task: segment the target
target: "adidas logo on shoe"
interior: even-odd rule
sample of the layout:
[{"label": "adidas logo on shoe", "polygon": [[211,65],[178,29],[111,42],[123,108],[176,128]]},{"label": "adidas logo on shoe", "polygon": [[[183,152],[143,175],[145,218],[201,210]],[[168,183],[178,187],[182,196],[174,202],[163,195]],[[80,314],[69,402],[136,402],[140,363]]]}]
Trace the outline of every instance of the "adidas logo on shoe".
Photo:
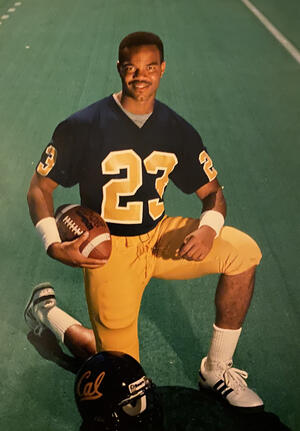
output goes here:
[{"label": "adidas logo on shoe", "polygon": [[244,379],[247,379],[249,373],[232,367],[232,361],[225,363],[214,363],[212,367],[207,367],[207,356],[202,360],[199,372],[199,387],[211,389],[217,393],[231,405],[235,407],[255,409],[263,409],[264,404],[260,397],[252,390],[248,388],[247,384]]}]

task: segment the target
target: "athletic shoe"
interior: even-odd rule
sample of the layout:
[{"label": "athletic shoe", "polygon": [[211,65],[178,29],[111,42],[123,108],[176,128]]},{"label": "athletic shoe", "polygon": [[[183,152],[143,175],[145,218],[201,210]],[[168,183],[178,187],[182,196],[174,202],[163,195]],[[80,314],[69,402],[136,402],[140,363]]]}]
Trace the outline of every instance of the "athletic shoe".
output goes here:
[{"label": "athletic shoe", "polygon": [[208,369],[206,362],[207,362],[207,357],[202,359],[202,360],[199,372],[199,387],[208,388],[212,389],[217,393],[231,405],[235,407],[257,409],[262,409],[264,405],[260,397],[253,391],[247,387],[247,384],[244,379],[247,379],[249,373],[232,367],[232,360],[226,363],[222,362],[216,363],[213,369]]},{"label": "athletic shoe", "polygon": [[31,297],[28,302],[25,309],[24,314],[25,321],[29,327],[35,334],[40,336],[46,327],[42,322],[43,318],[43,313],[46,309],[50,309],[56,305],[55,293],[53,288],[49,283],[45,282],[46,283],[41,283],[34,287]]}]

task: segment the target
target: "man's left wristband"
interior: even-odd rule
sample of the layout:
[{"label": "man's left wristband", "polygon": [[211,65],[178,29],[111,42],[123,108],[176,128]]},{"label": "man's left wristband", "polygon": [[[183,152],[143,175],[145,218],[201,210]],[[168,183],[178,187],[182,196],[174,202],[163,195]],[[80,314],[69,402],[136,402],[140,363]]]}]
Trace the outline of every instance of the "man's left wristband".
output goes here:
[{"label": "man's left wristband", "polygon": [[212,228],[216,233],[216,238],[219,236],[220,232],[224,225],[224,217],[220,212],[213,210],[207,210],[202,213],[200,217],[198,229],[202,226],[208,226]]},{"label": "man's left wristband", "polygon": [[61,242],[62,242],[57,228],[56,222],[54,217],[47,217],[38,221],[38,222],[35,226],[39,235],[40,235],[46,251],[47,251],[50,245],[54,243]]}]

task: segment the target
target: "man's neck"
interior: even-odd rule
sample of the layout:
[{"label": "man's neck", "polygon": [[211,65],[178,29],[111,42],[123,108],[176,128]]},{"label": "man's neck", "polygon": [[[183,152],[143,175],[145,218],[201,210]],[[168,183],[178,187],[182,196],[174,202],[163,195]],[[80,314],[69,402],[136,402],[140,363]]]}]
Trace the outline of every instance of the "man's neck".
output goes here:
[{"label": "man's neck", "polygon": [[117,97],[123,108],[133,114],[141,115],[150,114],[153,112],[154,104],[155,99],[153,99],[149,101],[140,101],[142,102],[137,101],[130,97],[129,97],[121,91],[117,95]]}]

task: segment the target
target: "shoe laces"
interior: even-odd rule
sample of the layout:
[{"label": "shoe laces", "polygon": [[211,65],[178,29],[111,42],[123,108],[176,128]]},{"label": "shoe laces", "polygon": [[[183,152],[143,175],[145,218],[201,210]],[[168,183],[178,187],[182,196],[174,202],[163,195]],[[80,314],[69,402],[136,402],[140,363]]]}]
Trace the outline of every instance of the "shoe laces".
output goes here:
[{"label": "shoe laces", "polygon": [[247,383],[244,379],[248,379],[248,374],[246,371],[242,370],[232,367],[232,361],[228,362],[230,363],[227,363],[227,367],[223,375],[224,375],[224,380],[226,385],[233,388],[237,386],[242,387],[247,387]]}]

